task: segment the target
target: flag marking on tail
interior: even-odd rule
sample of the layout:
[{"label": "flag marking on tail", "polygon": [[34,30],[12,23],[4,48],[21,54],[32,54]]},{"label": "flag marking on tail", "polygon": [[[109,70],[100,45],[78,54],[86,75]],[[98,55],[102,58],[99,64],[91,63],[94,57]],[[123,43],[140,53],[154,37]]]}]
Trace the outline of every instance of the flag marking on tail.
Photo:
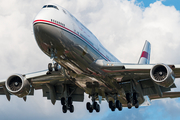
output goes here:
[{"label": "flag marking on tail", "polygon": [[142,58],[143,57],[149,60],[149,57],[148,52],[144,51],[143,50],[141,57]]}]

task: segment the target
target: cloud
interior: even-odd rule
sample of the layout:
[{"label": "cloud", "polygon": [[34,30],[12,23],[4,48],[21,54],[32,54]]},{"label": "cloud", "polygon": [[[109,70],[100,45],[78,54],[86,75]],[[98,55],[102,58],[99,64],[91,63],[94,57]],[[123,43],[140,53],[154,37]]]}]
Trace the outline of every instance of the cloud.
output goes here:
[{"label": "cloud", "polygon": [[[97,36],[106,47],[109,50],[123,62],[132,62],[136,63],[140,54],[142,48],[145,40],[151,41],[152,47],[151,61],[155,63],[156,62],[174,63],[174,62],[178,63],[179,59],[177,57],[179,45],[178,41],[180,37],[178,33],[179,27],[179,12],[173,7],[165,6],[159,1],[156,2],[150,5],[150,7],[143,9],[132,2],[128,1],[115,1],[114,2],[108,1],[104,2],[104,7],[98,11],[94,13],[90,13],[92,23],[87,25]],[[169,49],[171,49],[176,54],[172,54]],[[99,27],[93,27],[95,26],[101,26]],[[164,57],[168,55],[170,57]]]},{"label": "cloud", "polygon": [[[180,59],[179,54],[180,48],[180,44],[179,40],[180,36],[179,32],[180,30],[180,12],[172,6],[164,6],[161,1],[152,2],[149,7],[145,8],[141,7],[135,0],[130,1],[126,0],[83,0],[40,0],[35,2],[31,0],[24,1],[22,0],[13,0],[10,2],[5,0],[1,0],[0,9],[0,57],[1,55],[0,63],[1,69],[0,78],[5,78],[9,75],[15,73],[27,73],[44,69],[47,67],[47,63],[51,61],[38,47],[34,38],[32,24],[34,18],[44,4],[49,2],[58,4],[69,11],[94,33],[104,46],[119,59],[123,62],[128,62],[137,63],[145,40],[150,41],[152,45],[151,62],[155,63],[159,62],[170,63],[179,63]],[[13,95],[11,102],[7,101],[5,96],[1,96],[0,109],[0,115],[2,119],[46,119],[107,119],[111,118],[116,119],[139,119],[162,118],[171,118],[178,119],[179,103],[179,99],[167,99],[160,101],[153,101],[151,106],[142,108],[129,110],[126,108],[121,112],[117,111],[113,113],[109,110],[106,101],[101,106],[101,112],[89,114],[85,107],[87,101],[91,101],[85,96],[85,102],[81,103],[75,103],[75,113],[71,114],[70,113],[64,114],[62,112],[60,102],[57,102],[55,106],[52,105],[50,101],[42,97],[41,91],[36,91],[34,97],[28,97],[27,103]],[[180,86],[180,81],[176,83]],[[161,114],[156,114],[157,110]]]}]

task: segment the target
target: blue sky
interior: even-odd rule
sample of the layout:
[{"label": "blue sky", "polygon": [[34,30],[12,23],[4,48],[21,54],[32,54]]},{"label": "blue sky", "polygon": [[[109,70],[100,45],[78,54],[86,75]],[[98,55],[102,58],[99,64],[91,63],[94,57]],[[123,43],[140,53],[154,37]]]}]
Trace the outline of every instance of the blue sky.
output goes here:
[{"label": "blue sky", "polygon": [[[173,6],[178,10],[180,10],[180,0],[162,0],[162,3],[167,6]],[[149,7],[150,4],[155,2],[158,0],[135,0],[138,2],[143,2],[144,7]]]},{"label": "blue sky", "polygon": [[180,10],[180,1],[178,0],[165,0],[161,2],[164,3],[162,4],[169,6],[173,6],[178,10]]},{"label": "blue sky", "polygon": [[[32,23],[36,15],[41,9],[43,5],[50,2],[55,3],[65,8],[70,12],[80,21],[92,31],[105,47],[121,61],[127,63],[137,63],[142,48],[145,41],[146,40],[150,41],[152,46],[151,59],[151,63],[175,63],[180,64],[180,57],[179,53],[180,49],[180,33],[179,35],[180,27],[180,5],[179,0],[168,0],[160,2],[153,0],[138,0],[138,2],[144,2],[144,8],[142,8],[142,3],[139,7],[136,3],[126,0],[40,0],[36,1],[32,0],[14,0],[10,2],[6,0],[1,0],[0,9],[0,55],[2,59],[0,59],[0,65],[2,69],[0,73],[1,78],[5,78],[14,73],[28,73],[41,70],[46,69],[47,65],[51,61],[38,47],[34,39]],[[180,98],[173,99],[153,100],[150,106],[145,107],[141,107],[138,109],[133,108],[130,110],[124,107],[121,112],[116,110],[114,113],[109,109],[106,101],[103,101],[101,105],[101,112],[99,113],[94,112],[91,114],[85,109],[86,103],[91,100],[85,94],[85,101],[81,103],[78,102],[74,103],[75,111],[72,115],[69,111],[66,115],[62,113],[62,106],[58,100],[55,105],[52,105],[50,101],[42,97],[42,92],[38,89],[33,96],[28,96],[26,104],[22,99],[13,96],[10,102],[6,100],[6,96],[0,96],[0,115],[2,120],[8,120],[16,118],[19,120],[37,120],[41,119],[46,120],[52,119],[53,120],[59,119],[76,120],[92,120],[90,119],[99,120],[107,120],[111,119],[116,120],[122,119],[123,120],[150,120],[155,119],[172,120],[179,120],[180,102]],[[180,91],[180,83],[177,78],[176,83],[178,88],[177,91]],[[175,9],[168,6],[175,6]]]}]

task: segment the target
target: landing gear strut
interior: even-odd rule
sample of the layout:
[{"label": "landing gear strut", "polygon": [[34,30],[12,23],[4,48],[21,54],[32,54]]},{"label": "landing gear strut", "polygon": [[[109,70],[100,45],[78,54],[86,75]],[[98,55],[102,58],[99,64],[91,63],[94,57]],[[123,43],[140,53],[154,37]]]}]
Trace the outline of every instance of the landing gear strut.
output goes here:
[{"label": "landing gear strut", "polygon": [[116,100],[116,107],[120,112],[122,109],[122,105],[119,100]]}]

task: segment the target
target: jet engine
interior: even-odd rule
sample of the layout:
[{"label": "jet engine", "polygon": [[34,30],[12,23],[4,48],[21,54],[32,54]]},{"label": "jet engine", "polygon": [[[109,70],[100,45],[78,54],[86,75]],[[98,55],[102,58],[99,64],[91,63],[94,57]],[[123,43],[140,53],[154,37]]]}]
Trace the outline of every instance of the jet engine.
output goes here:
[{"label": "jet engine", "polygon": [[171,86],[174,82],[175,78],[174,76],[174,72],[172,70],[168,65],[162,64],[157,64],[154,66],[153,67],[150,72],[151,79],[157,84],[161,86],[166,87],[166,88]]},{"label": "jet engine", "polygon": [[26,78],[22,76],[24,75],[17,74],[13,74],[15,75],[11,75],[7,80],[5,83],[6,89],[7,87],[8,92],[19,97],[23,97],[29,94],[30,92],[30,85],[29,81],[25,79]]}]

